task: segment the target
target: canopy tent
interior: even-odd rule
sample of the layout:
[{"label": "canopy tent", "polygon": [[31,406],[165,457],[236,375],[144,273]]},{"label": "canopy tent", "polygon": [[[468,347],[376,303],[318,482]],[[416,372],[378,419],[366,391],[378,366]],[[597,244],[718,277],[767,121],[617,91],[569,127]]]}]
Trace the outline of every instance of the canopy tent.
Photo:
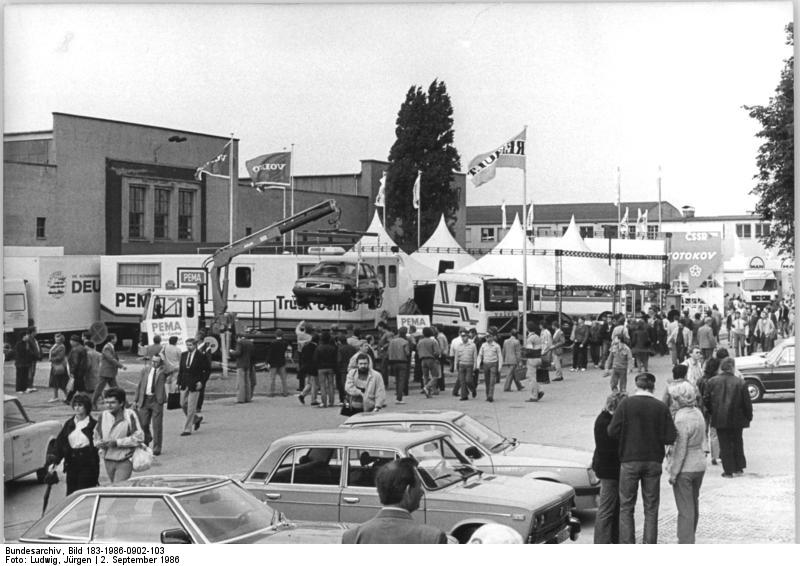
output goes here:
[{"label": "canopy tent", "polygon": [[665,256],[665,240],[644,240],[592,238],[588,238],[583,241],[591,251],[605,254],[609,253],[609,241],[612,254],[625,254],[629,256],[652,256],[648,259],[640,259],[629,257],[625,257],[619,260],[621,272],[624,276],[634,278],[649,284],[662,284],[664,275],[665,260],[651,257],[655,256]]},{"label": "canopy tent", "polygon": [[[439,267],[458,270],[474,262],[475,258],[464,250],[451,234],[446,223],[443,213],[436,229],[429,239],[414,253],[410,257],[425,266],[437,273],[446,270]],[[440,262],[448,262],[443,264]]]},{"label": "canopy tent", "polygon": [[345,255],[351,257],[360,253],[361,257],[373,259],[383,256],[397,257],[400,265],[400,272],[398,277],[401,285],[407,285],[410,290],[414,283],[425,282],[435,282],[438,271],[420,262],[400,249],[385,229],[376,210],[370,225],[366,230],[367,234],[363,235],[359,240]]}]

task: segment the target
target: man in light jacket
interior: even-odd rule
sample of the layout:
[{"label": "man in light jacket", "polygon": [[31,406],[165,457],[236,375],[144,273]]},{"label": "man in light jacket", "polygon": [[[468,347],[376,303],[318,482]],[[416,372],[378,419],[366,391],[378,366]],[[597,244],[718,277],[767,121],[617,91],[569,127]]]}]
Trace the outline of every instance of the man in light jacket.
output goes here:
[{"label": "man in light jacket", "polygon": [[131,459],[135,448],[143,442],[145,436],[135,411],[125,408],[126,395],[123,389],[114,386],[104,392],[106,410],[101,413],[94,431],[94,445],[98,449],[100,458],[104,463],[109,480],[113,484],[129,479],[132,473],[132,463]]}]

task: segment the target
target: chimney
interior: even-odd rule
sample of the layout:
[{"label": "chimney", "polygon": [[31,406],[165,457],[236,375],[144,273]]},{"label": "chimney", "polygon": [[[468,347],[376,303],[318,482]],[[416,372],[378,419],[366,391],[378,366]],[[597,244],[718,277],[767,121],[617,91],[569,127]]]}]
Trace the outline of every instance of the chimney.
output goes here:
[{"label": "chimney", "polygon": [[691,206],[687,205],[686,205],[681,208],[681,212],[684,218],[694,218],[695,214],[695,208]]}]

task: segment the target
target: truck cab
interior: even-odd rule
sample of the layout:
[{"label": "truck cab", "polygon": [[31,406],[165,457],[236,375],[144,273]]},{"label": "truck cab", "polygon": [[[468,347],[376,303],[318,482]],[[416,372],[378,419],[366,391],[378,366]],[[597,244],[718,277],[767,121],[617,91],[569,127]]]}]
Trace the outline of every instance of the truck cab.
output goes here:
[{"label": "truck cab", "polygon": [[140,343],[147,346],[152,340],[152,336],[160,334],[164,343],[172,336],[178,336],[178,345],[183,349],[185,340],[196,335],[199,327],[200,310],[197,289],[159,289],[145,291],[145,306],[140,323]]},{"label": "truck cab", "polygon": [[4,351],[5,357],[9,355],[20,334],[32,325],[26,286],[26,281],[22,279],[3,279],[4,291],[3,329],[4,339]]},{"label": "truck cab", "polygon": [[517,326],[520,314],[521,288],[516,279],[500,278],[489,275],[452,273],[447,272],[439,275],[435,288],[432,315],[432,324],[441,325],[448,338],[457,335],[459,327],[475,328],[479,334],[484,335],[490,326],[496,326],[501,336],[506,335]]},{"label": "truck cab", "polygon": [[766,269],[750,269],[743,272],[741,283],[740,282],[742,298],[748,305],[762,306],[771,304],[779,298],[780,294],[780,283],[773,270]]}]

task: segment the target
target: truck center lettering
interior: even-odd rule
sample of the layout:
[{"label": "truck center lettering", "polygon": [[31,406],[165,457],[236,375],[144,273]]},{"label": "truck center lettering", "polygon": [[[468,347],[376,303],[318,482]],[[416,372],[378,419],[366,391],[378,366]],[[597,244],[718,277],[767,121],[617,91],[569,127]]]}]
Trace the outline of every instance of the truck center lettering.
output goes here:
[{"label": "truck center lettering", "polygon": [[319,310],[334,310],[338,311],[342,310],[342,305],[334,305],[312,304],[306,307],[297,307],[296,300],[287,298],[284,296],[276,296],[277,304],[277,309],[294,310],[310,310],[316,307]]},{"label": "truck center lettering", "polygon": [[695,261],[706,260],[710,260],[714,258],[717,254],[717,252],[709,252],[672,252],[670,256],[672,260],[691,260]]},{"label": "truck center lettering", "polygon": [[146,297],[138,293],[130,292],[132,293],[123,293],[119,292],[115,294],[115,307],[123,306],[129,308],[144,308]]},{"label": "truck center lettering", "polygon": [[705,232],[687,232],[685,235],[685,239],[688,241],[705,241],[709,239],[709,234]]},{"label": "truck center lettering", "polygon": [[167,335],[183,334],[183,327],[180,320],[162,320],[160,321],[152,321],[150,325],[152,334]]},{"label": "truck center lettering", "polygon": [[84,293],[100,293],[100,281],[95,279],[90,280],[73,280],[71,283],[71,290],[73,294]]}]

